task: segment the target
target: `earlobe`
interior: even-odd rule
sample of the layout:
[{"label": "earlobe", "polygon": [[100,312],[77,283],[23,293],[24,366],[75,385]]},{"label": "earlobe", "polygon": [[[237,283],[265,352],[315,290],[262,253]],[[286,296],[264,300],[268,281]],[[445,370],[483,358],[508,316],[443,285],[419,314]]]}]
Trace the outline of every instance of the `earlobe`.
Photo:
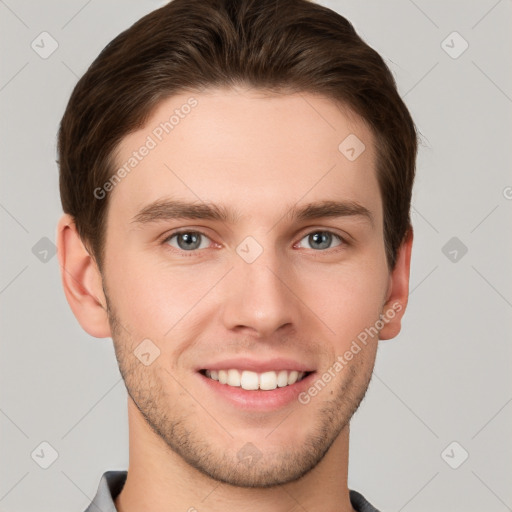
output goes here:
[{"label": "earlobe", "polygon": [[84,246],[77,232],[73,217],[68,214],[63,214],[57,226],[57,250],[62,283],[67,300],[75,316],[83,329],[92,336],[99,338],[111,337],[110,327],[106,310],[106,301],[103,291],[101,275],[96,263]]},{"label": "earlobe", "polygon": [[410,266],[411,255],[413,239],[413,229],[410,227],[398,252],[396,264],[390,275],[389,285],[386,303],[383,308],[382,319],[385,325],[380,331],[379,338],[384,340],[393,338],[397,336],[401,329],[401,320],[404,314],[408,302],[409,290]]}]

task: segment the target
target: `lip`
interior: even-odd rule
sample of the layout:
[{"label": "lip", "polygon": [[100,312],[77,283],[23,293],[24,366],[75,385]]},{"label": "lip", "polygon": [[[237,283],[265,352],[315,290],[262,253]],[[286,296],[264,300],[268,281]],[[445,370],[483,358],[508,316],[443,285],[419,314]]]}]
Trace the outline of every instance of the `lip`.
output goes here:
[{"label": "lip", "polygon": [[[314,371],[305,376],[302,380],[291,385],[271,390],[245,390],[240,387],[235,387],[223,384],[204,375],[198,371],[196,374],[201,381],[201,385],[207,390],[205,394],[210,393],[220,398],[222,401],[239,410],[251,412],[270,412],[278,410],[294,402],[297,404],[299,395],[310,387],[316,374]],[[225,366],[220,366],[219,369],[225,369]],[[236,366],[231,366],[231,368],[236,368]],[[283,367],[280,369],[287,369]]]},{"label": "lip", "polygon": [[268,371],[283,370],[305,372],[312,372],[316,370],[309,365],[292,360],[293,359],[279,357],[279,358],[266,359],[258,361],[258,360],[246,358],[237,358],[227,359],[212,363],[207,363],[203,366],[197,367],[195,371],[206,370],[222,370],[235,369],[243,371],[245,370],[260,373]]}]

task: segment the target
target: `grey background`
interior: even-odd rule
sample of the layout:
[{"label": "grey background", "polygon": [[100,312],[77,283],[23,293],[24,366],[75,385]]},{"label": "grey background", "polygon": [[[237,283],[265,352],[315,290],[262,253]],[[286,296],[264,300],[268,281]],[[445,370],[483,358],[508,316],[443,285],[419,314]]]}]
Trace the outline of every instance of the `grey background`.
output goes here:
[{"label": "grey background", "polygon": [[[400,0],[321,1],[351,20],[362,37],[385,57],[422,135],[412,212],[415,235],[411,275],[411,295],[401,334],[393,340],[380,342],[375,373],[365,400],[352,421],[349,487],[358,490],[383,511],[512,511],[512,398],[511,361],[512,275],[510,268],[512,249],[512,184],[510,147],[512,139],[511,0],[452,1]],[[163,2],[126,0],[54,1],[0,0],[1,68],[0,74],[1,164],[0,215],[1,236],[0,289],[1,326],[0,387],[0,511],[83,511],[94,495],[103,471],[128,468],[126,396],[110,339],[98,340],[83,332],[66,302],[61,286],[57,259],[51,251],[57,221],[61,214],[55,146],[57,128],[73,86],[102,48],[118,33]],[[45,30],[59,43],[56,51],[44,60],[30,45]],[[48,442],[59,456],[47,470],[37,465],[51,454],[47,447],[40,458],[42,441]],[[457,59],[449,55],[462,49],[462,39],[446,37],[456,30],[470,46]],[[465,450],[470,456],[456,470],[449,466],[460,464]]]}]

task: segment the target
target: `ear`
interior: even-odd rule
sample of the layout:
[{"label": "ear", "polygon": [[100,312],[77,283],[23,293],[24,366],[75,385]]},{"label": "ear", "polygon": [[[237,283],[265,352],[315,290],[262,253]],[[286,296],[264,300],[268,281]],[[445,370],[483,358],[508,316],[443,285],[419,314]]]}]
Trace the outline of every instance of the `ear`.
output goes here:
[{"label": "ear", "polygon": [[410,266],[411,255],[413,239],[413,230],[411,226],[406,234],[397,254],[397,260],[394,268],[391,272],[389,278],[389,282],[386,299],[382,314],[382,318],[385,324],[381,330],[379,335],[379,339],[391,339],[397,336],[401,329],[401,320],[404,314],[408,302],[409,290]]},{"label": "ear", "polygon": [[63,287],[68,302],[75,316],[83,329],[92,336],[98,338],[111,337],[110,327],[106,310],[106,302],[103,290],[101,274],[94,260],[84,246],[77,232],[73,217],[68,214],[64,214],[59,221],[57,227],[57,250]]}]

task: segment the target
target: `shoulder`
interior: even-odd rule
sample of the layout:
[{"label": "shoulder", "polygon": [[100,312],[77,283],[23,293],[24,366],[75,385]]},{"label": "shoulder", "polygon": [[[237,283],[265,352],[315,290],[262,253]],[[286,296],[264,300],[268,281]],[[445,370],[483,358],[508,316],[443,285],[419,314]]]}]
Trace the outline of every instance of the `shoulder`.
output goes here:
[{"label": "shoulder", "polygon": [[363,495],[358,492],[354,490],[349,490],[350,499],[351,503],[354,509],[358,512],[381,512],[376,508],[371,504],[369,503]]},{"label": "shoulder", "polygon": [[96,494],[92,502],[84,512],[96,512],[100,510],[103,512],[116,512],[114,501],[121,491],[127,478],[127,471],[112,471],[104,472],[100,480]]}]

